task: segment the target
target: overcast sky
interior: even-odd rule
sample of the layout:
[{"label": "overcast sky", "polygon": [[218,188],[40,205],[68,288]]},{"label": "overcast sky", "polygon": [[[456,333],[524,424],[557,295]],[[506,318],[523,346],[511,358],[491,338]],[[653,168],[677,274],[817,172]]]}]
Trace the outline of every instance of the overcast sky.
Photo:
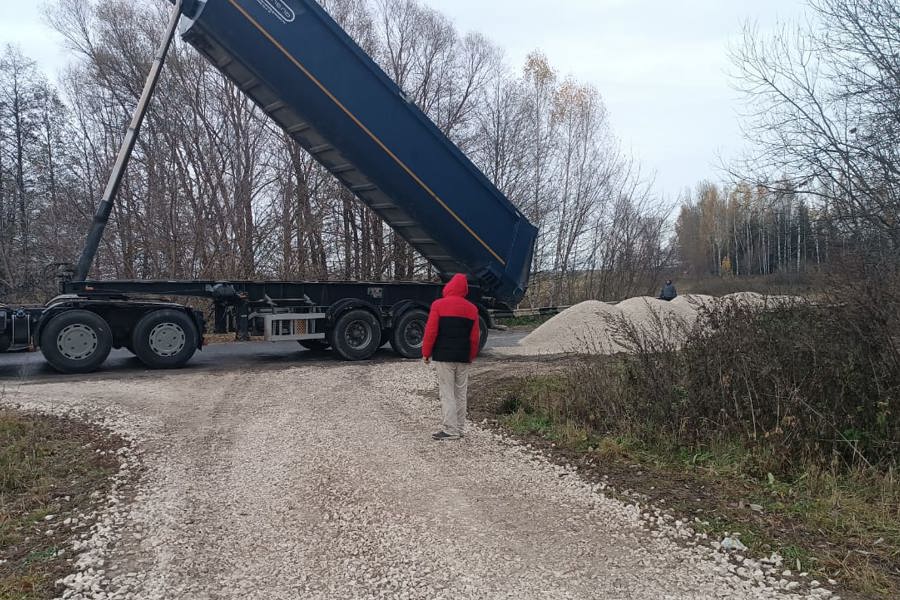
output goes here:
[{"label": "overcast sky", "polygon": [[[778,19],[794,18],[801,13],[803,0],[555,0],[422,0],[448,15],[462,31],[479,30],[504,49],[509,63],[519,70],[527,53],[537,48],[544,52],[563,78],[570,75],[595,85],[606,99],[614,129],[626,148],[640,160],[646,172],[656,174],[656,191],[673,201],[682,190],[704,179],[718,180],[719,157],[733,156],[742,148],[736,115],[741,105],[729,82],[727,48],[739,38],[742,24],[749,18],[764,28],[772,27]],[[40,0],[0,0],[0,44],[17,43],[25,54],[37,60],[53,80],[67,59],[60,38],[43,23]]]}]

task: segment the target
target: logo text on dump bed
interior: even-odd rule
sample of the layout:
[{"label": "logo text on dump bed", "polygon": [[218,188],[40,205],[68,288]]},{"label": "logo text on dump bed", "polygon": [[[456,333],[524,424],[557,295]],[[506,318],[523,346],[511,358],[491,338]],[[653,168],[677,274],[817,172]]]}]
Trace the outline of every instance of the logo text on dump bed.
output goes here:
[{"label": "logo text on dump bed", "polygon": [[294,10],[285,2],[282,0],[257,0],[258,3],[277,18],[284,23],[290,23],[294,21],[296,17]]}]

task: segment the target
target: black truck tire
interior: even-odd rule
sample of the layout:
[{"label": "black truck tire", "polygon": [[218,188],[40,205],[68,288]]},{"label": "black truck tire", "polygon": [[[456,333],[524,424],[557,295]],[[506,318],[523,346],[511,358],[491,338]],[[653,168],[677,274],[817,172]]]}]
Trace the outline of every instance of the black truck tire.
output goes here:
[{"label": "black truck tire", "polygon": [[483,351],[488,339],[489,335],[488,321],[483,316],[479,316],[480,339],[479,352]]},{"label": "black truck tire", "polygon": [[380,321],[371,313],[363,309],[356,309],[348,312],[338,319],[331,333],[331,347],[344,359],[350,361],[366,360],[375,354],[382,344],[381,338],[382,332]]},{"label": "black truck tire", "polygon": [[411,309],[404,313],[395,324],[391,338],[391,345],[395,352],[408,359],[422,358],[422,350],[425,328],[428,318],[428,313],[420,309]]},{"label": "black truck tire", "polygon": [[321,339],[323,340],[302,340],[298,341],[299,345],[309,351],[314,352],[323,352],[327,350],[330,346],[327,340]]},{"label": "black truck tire", "polygon": [[149,312],[139,320],[132,333],[131,347],[135,355],[150,369],[173,369],[183,367],[196,352],[198,345],[198,332],[192,319],[185,312],[169,309],[163,309]]},{"label": "black truck tire", "polygon": [[0,334],[0,353],[6,352],[11,346],[11,337],[8,335]]},{"label": "black truck tire", "polygon": [[98,369],[106,359],[111,351],[113,338],[109,325],[103,318],[93,312],[82,310],[70,310],[53,317],[42,330],[40,341],[42,353],[51,366],[62,373],[73,374],[89,373]]}]

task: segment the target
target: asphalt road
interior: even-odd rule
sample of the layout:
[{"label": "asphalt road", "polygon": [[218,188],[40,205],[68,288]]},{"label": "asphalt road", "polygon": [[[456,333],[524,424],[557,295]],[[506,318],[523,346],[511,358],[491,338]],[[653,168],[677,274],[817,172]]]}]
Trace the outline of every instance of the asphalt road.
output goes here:
[{"label": "asphalt road", "polygon": [[[247,369],[259,370],[288,368],[318,362],[341,362],[337,356],[329,352],[318,353],[305,350],[295,343],[284,342],[271,343],[259,342],[212,344],[196,354],[185,369],[198,372],[220,370]],[[37,379],[60,376],[44,359],[40,352],[0,353],[0,380]],[[115,377],[125,373],[146,372],[147,368],[126,349],[112,351],[102,370],[90,377]],[[527,334],[517,331],[492,331],[488,339],[487,349],[513,346]],[[395,353],[387,347],[379,351],[372,360],[380,362],[400,361]],[[69,376],[83,380],[85,376]]]}]

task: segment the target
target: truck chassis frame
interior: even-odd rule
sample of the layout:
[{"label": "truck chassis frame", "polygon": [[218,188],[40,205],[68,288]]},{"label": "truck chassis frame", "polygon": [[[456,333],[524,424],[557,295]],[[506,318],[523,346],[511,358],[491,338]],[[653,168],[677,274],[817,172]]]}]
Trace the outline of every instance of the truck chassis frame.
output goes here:
[{"label": "truck chassis frame", "polygon": [[[420,358],[425,323],[431,303],[440,296],[442,285],[434,283],[397,282],[193,281],[71,281],[61,283],[62,294],[44,306],[13,310],[0,307],[0,342],[10,336],[15,342],[0,350],[39,347],[53,368],[66,373],[89,373],[102,365],[112,348],[127,348],[152,369],[180,368],[203,346],[207,320],[204,312],[184,304],[163,300],[169,297],[209,301],[214,334],[235,333],[237,340],[249,340],[253,334],[271,342],[294,342],[314,351],[331,348],[344,360],[366,360],[387,343],[404,358]],[[493,322],[479,288],[473,285],[468,297],[480,307],[483,346]]]}]

